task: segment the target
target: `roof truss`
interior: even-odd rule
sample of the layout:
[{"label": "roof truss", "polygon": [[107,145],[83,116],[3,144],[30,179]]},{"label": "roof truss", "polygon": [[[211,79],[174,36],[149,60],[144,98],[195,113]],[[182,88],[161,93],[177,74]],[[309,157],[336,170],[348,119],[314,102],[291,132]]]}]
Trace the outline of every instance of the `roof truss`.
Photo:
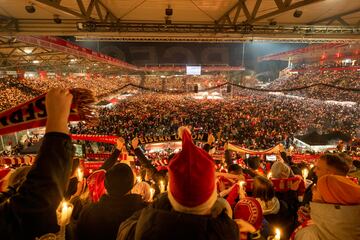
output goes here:
[{"label": "roof truss", "polygon": [[256,0],[255,6],[250,13],[248,3],[244,0],[238,0],[238,2],[222,15],[219,19],[215,21],[215,24],[220,25],[225,25],[229,24],[234,26],[238,24],[239,15],[241,11],[245,14],[246,20],[240,24],[252,24],[264,19],[268,19],[288,11],[301,7],[315,3],[320,2],[325,0],[303,0],[292,4],[292,0],[273,0],[277,7],[277,9],[267,13],[261,15],[257,14],[259,9],[263,3],[263,0]]},{"label": "roof truss", "polygon": [[102,22],[116,22],[119,20],[113,12],[100,0],[91,0],[87,6],[86,5],[83,0],[76,0],[77,8],[78,6],[78,11],[69,8],[61,4],[61,0],[34,0],[34,1],[56,9],[65,13],[70,14],[81,19],[92,20],[96,19]]}]

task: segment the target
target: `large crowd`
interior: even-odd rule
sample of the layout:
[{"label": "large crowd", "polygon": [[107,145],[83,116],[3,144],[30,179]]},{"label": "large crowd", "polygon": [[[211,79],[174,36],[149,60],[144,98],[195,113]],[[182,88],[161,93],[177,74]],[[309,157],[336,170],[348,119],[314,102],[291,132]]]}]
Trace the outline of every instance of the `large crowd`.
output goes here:
[{"label": "large crowd", "polygon": [[[339,89],[325,86],[317,86],[296,91],[289,92],[288,94],[304,97],[316,99],[326,100],[347,101],[351,101],[359,103],[360,101],[359,91],[360,87],[360,80],[359,82],[360,75],[359,71],[328,71],[320,72],[318,68],[314,70],[310,70],[303,72],[299,72],[299,73],[281,77],[274,81],[269,85],[269,89],[285,89],[300,88],[304,86],[308,86],[313,84],[322,83],[331,85],[339,87]],[[358,89],[356,91],[347,91],[340,88]]]},{"label": "large crowd", "polygon": [[271,147],[291,136],[301,135],[316,130],[324,134],[339,131],[354,137],[358,134],[360,124],[359,113],[359,106],[345,106],[329,104],[308,100],[300,100],[277,96],[243,93],[243,95],[230,98],[225,98],[221,100],[195,99],[188,95],[143,94],[134,96],[120,102],[112,108],[105,108],[100,110],[100,123],[94,127],[81,123],[76,127],[72,128],[72,133],[118,135],[125,136],[130,139],[136,136],[160,135],[173,134],[179,126],[190,125],[199,132],[206,133],[210,132],[217,133],[221,132],[222,138],[226,138],[249,148],[260,149]]},{"label": "large crowd", "polygon": [[[360,175],[360,164],[340,148],[338,153],[323,153],[314,165],[308,163],[294,164],[290,155],[280,151],[275,152],[277,160],[269,162],[257,156],[248,157],[234,153],[230,146],[225,144],[225,158],[222,169],[216,170],[215,162],[208,153],[216,145],[214,134],[209,134],[206,142],[201,149],[193,143],[191,131],[197,129],[227,132],[233,136],[245,136],[251,139],[255,148],[277,140],[292,128],[299,131],[307,125],[319,124],[308,118],[306,123],[292,123],[284,106],[302,108],[290,101],[271,96],[255,96],[215,102],[193,100],[188,98],[154,95],[144,95],[140,98],[134,97],[103,114],[102,118],[119,115],[120,119],[109,121],[103,129],[88,129],[86,125],[79,127],[84,131],[117,131],[118,138],[110,157],[90,175],[84,176],[79,159],[75,158],[67,122],[72,101],[71,93],[65,89],[53,89],[46,95],[46,108],[48,116],[45,135],[35,164],[12,169],[7,167],[0,170],[0,230],[2,239],[116,239],[120,240],[141,239],[211,239],[215,240],[290,239],[300,240],[323,239],[359,239],[360,189],[358,182]],[[181,140],[182,148],[178,153],[167,155],[169,164],[165,169],[153,166],[140,147],[138,136],[156,132],[176,131]],[[121,162],[119,157],[126,153],[136,155],[141,168]],[[329,107],[322,116],[320,109],[318,119],[324,122],[327,114],[339,112],[346,117],[351,116],[351,111]],[[337,115],[331,115],[330,123],[344,131],[351,131],[353,127],[338,123]],[[253,105],[266,104],[266,109],[256,110]],[[121,120],[121,128],[107,129]],[[303,120],[301,114],[290,109],[293,115]],[[145,128],[137,129],[132,121]],[[266,136],[263,142],[258,142],[262,135]],[[235,123],[239,125],[239,129],[232,128]],[[193,125],[191,129],[180,125]],[[152,104],[144,105],[147,101],[152,100]],[[236,116],[230,111],[241,112]],[[244,133],[235,132],[243,129]],[[132,138],[124,138],[128,134]],[[131,131],[137,134],[130,135]]]}]

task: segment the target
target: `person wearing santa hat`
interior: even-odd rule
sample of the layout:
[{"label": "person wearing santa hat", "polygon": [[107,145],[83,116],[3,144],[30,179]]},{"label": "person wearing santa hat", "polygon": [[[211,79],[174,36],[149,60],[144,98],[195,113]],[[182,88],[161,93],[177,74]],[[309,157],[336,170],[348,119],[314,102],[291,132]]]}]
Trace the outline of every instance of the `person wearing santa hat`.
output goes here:
[{"label": "person wearing santa hat", "polygon": [[174,240],[193,239],[218,239],[239,240],[239,228],[235,221],[231,220],[232,214],[231,208],[225,200],[217,197],[215,179],[215,165],[213,160],[208,153],[194,144],[192,140],[190,130],[181,126],[179,129],[179,135],[182,140],[182,151],[175,155],[169,165],[169,177],[168,192],[162,195],[151,205],[135,214],[120,225],[117,238],[118,240],[129,239],[170,239]]}]

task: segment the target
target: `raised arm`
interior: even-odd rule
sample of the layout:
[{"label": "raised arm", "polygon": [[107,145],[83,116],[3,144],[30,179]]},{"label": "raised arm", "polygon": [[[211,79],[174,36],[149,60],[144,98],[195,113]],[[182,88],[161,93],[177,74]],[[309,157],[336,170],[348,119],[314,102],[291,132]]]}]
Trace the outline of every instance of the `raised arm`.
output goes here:
[{"label": "raised arm", "polygon": [[114,151],[110,157],[104,161],[103,165],[100,168],[100,169],[109,170],[116,162],[121,152],[123,147],[124,147],[125,141],[123,138],[118,138],[117,140],[116,147]]},{"label": "raised arm", "polygon": [[53,89],[47,94],[45,103],[47,112],[46,134],[36,160],[27,176],[26,180],[20,188],[19,193],[0,206],[0,230],[2,239],[33,239],[46,233],[59,231],[57,223],[56,210],[62,198],[67,186],[72,165],[72,145],[67,124],[72,97],[68,89],[57,89]]},{"label": "raised arm", "polygon": [[132,143],[131,143],[134,150],[135,154],[139,160],[141,165],[141,166],[150,171],[150,172],[153,177],[153,174],[157,173],[157,170],[151,163],[140,148],[139,149],[138,143],[139,145],[139,141],[137,137],[135,137],[132,141]]}]

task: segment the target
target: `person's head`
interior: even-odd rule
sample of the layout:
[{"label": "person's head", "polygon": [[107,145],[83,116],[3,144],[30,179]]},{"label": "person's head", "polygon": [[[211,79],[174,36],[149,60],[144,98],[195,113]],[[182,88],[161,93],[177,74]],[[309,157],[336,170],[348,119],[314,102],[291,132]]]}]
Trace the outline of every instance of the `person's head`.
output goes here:
[{"label": "person's head", "polygon": [[271,200],[275,195],[275,193],[273,185],[271,181],[265,177],[261,176],[256,176],[254,179],[253,197],[258,198],[266,202]]},{"label": "person's head", "polygon": [[121,196],[125,195],[130,192],[134,184],[134,176],[132,171],[130,167],[126,164],[122,163],[118,163],[112,167],[106,172],[105,177],[105,187],[107,191],[108,194],[114,196]]},{"label": "person's head", "polygon": [[315,170],[315,172],[318,178],[328,174],[346,176],[350,168],[350,166],[346,160],[339,155],[337,154],[323,154],[317,162]]},{"label": "person's head", "polygon": [[242,168],[237,164],[232,164],[228,166],[228,173],[232,174],[239,175],[243,173],[242,170]]},{"label": "person's head", "polygon": [[271,169],[272,177],[275,178],[288,178],[293,175],[292,174],[291,168],[286,164],[280,161],[275,161],[273,165],[272,164]]},{"label": "person's head", "polygon": [[141,195],[143,200],[146,202],[152,201],[151,200],[151,188],[149,184],[145,182],[140,182],[135,185],[132,190],[132,193]]},{"label": "person's head", "polygon": [[168,197],[171,204],[175,211],[199,215],[206,215],[211,213],[211,209],[216,201],[217,197],[215,181],[215,163],[208,153],[193,144],[190,131],[185,128],[178,132],[182,139],[182,151],[176,154],[173,158],[169,165],[169,172]]},{"label": "person's head", "polygon": [[253,170],[257,170],[260,166],[261,161],[259,157],[255,156],[251,156],[253,157],[248,157],[250,158],[246,159],[246,162],[247,166]]}]

